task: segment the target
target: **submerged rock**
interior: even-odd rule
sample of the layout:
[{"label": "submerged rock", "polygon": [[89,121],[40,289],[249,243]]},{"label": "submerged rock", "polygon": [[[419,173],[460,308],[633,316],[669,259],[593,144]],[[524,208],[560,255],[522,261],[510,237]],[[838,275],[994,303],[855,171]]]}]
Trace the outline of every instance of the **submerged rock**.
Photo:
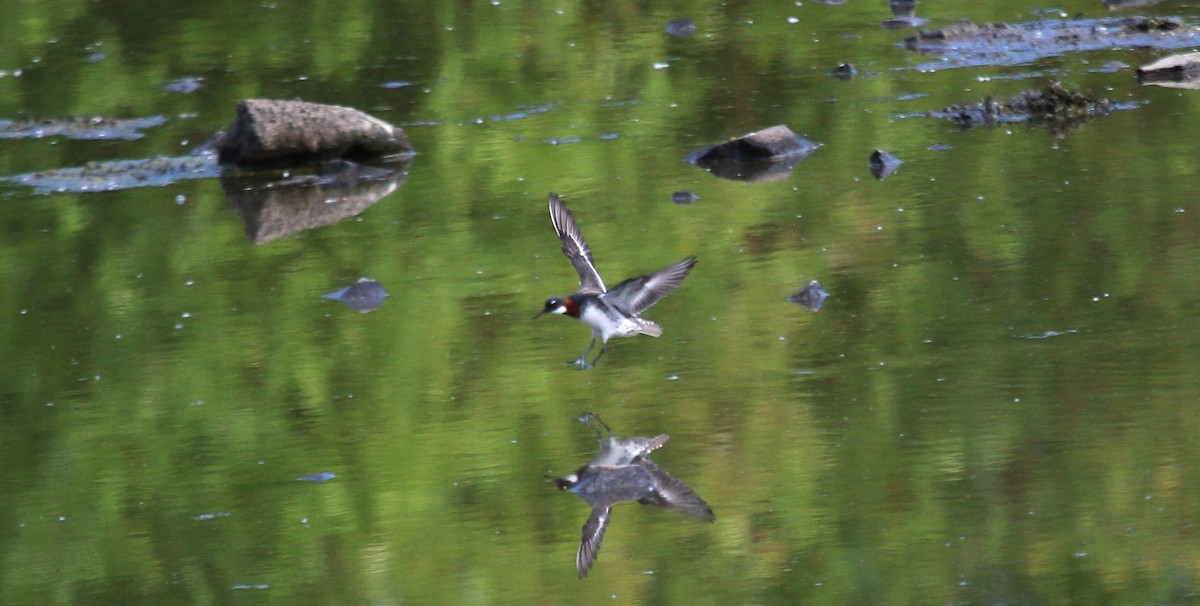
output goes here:
[{"label": "submerged rock", "polygon": [[98,162],[90,162],[82,166],[47,170],[8,176],[0,176],[0,181],[32,188],[34,194],[104,192],[152,186],[165,186],[182,180],[214,178],[220,175],[220,168],[211,154],[198,153],[190,156],[166,157]]},{"label": "submerged rock", "polygon": [[412,148],[400,128],[352,108],[288,100],[250,99],[238,103],[236,119],[217,142],[218,158],[222,164],[232,164],[243,167],[258,166],[277,166],[301,163],[316,159],[345,158],[382,158],[412,155]]},{"label": "submerged rock", "polygon": [[828,295],[818,280],[812,280],[802,288],[788,297],[788,301],[802,306],[813,311],[819,311]]},{"label": "submerged rock", "polygon": [[318,472],[315,473],[295,478],[295,481],[321,483],[337,478],[336,474],[329,472]]},{"label": "submerged rock", "polygon": [[1153,5],[1163,0],[1101,0],[1107,10],[1112,11],[1128,8],[1143,7]]},{"label": "submerged rock", "polygon": [[1166,49],[1200,45],[1200,29],[1170,17],[1128,17],[1118,18],[1062,20],[1047,19],[1016,24],[996,23],[979,24],[964,22],[933,30],[923,30],[905,40],[905,46],[911,51],[938,57],[939,61],[920,65],[915,68],[926,71],[961,67],[994,66],[1028,64],[1038,59],[1074,52],[1137,47]]},{"label": "submerged rock", "polygon": [[201,88],[202,84],[203,78],[185,77],[162,86],[163,90],[185,94],[189,94]]},{"label": "submerged rock", "polygon": [[363,314],[377,309],[390,294],[376,281],[366,278],[360,278],[357,282],[348,287],[323,295],[322,298],[339,301],[349,307]]},{"label": "submerged rock", "polygon": [[694,34],[697,28],[695,22],[689,18],[680,18],[669,21],[666,26],[664,31],[670,36],[679,38],[688,37]]},{"label": "submerged rock", "polygon": [[95,116],[93,117],[72,117],[26,121],[16,121],[0,120],[0,139],[39,138],[59,136],[71,139],[92,140],[134,140],[143,138],[142,130],[164,124],[167,120],[161,116],[152,116],[145,118],[123,119]]},{"label": "submerged rock", "polygon": [[730,179],[753,181],[777,180],[787,176],[797,163],[818,149],[819,145],[796,134],[784,125],[777,125],[719,144],[705,147],[694,151],[686,157],[685,161],[704,168],[717,176]]},{"label": "submerged rock", "polygon": [[883,150],[875,150],[869,158],[868,166],[873,176],[878,180],[883,180],[895,172],[903,161],[889,153]]},{"label": "submerged rock", "polygon": [[1168,56],[1146,65],[1137,68],[1137,76],[1139,83],[1178,88],[1200,89],[1200,51],[1186,54]]}]

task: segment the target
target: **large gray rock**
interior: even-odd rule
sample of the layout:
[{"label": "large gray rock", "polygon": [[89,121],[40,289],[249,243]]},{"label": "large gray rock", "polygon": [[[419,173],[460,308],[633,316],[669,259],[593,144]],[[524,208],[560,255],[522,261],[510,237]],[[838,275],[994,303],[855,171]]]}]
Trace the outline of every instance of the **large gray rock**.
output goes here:
[{"label": "large gray rock", "polygon": [[345,158],[381,158],[412,155],[412,148],[400,128],[351,108],[289,100],[249,99],[238,103],[236,119],[217,142],[218,158],[221,163],[241,166],[284,165],[316,159]]}]

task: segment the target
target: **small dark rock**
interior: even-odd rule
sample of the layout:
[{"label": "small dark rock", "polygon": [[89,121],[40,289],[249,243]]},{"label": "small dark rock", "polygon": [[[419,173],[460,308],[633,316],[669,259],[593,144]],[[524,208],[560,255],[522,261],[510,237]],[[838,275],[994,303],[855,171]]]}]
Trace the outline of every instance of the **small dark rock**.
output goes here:
[{"label": "small dark rock", "polygon": [[389,295],[378,282],[367,278],[360,278],[356,283],[348,287],[323,295],[323,298],[340,301],[348,307],[362,313],[366,313],[378,308]]},{"label": "small dark rock", "polygon": [[868,166],[873,176],[878,180],[883,180],[892,174],[904,161],[883,150],[875,150],[870,156]]},{"label": "small dark rock", "polygon": [[828,295],[817,280],[812,280],[801,289],[791,295],[786,299],[790,302],[795,303],[813,311],[819,311]]},{"label": "small dark rock", "polygon": [[400,128],[351,108],[289,100],[249,99],[238,104],[236,119],[216,143],[220,163],[242,166],[285,165],[302,163],[314,159],[347,158],[391,158],[412,154],[412,148]]},{"label": "small dark rock", "polygon": [[699,196],[693,192],[684,190],[674,192],[671,197],[672,202],[676,204],[684,205],[693,203],[699,200]]},{"label": "small dark rock", "polygon": [[857,70],[851,63],[843,63],[829,73],[830,76],[847,81],[851,79],[857,75]]},{"label": "small dark rock", "polygon": [[666,26],[664,31],[670,36],[679,38],[688,37],[694,34],[697,28],[695,22],[689,18],[680,18],[669,21]]}]

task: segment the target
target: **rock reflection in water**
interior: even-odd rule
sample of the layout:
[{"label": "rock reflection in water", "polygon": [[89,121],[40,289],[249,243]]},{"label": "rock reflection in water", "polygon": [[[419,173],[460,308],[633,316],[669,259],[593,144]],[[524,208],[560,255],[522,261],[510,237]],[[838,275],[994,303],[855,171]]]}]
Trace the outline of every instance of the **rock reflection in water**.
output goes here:
[{"label": "rock reflection in water", "polygon": [[915,16],[916,10],[918,3],[916,0],[890,0],[889,7],[893,13],[893,17],[884,21],[881,25],[886,29],[903,29],[923,26],[929,21]]},{"label": "rock reflection in water", "polygon": [[319,174],[279,178],[278,173],[267,176],[237,174],[222,177],[221,181],[228,203],[236,209],[244,222],[246,237],[257,244],[265,244],[298,231],[322,227],[359,214],[396,190],[408,178],[407,162],[380,166],[368,166],[346,161],[336,161],[324,164]]}]

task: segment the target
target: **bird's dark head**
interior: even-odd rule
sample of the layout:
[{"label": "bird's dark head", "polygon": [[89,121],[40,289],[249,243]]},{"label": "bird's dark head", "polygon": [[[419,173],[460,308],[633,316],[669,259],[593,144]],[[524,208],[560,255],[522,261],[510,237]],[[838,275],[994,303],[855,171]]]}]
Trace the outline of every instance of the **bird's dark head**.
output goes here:
[{"label": "bird's dark head", "polygon": [[567,314],[569,309],[567,303],[564,299],[557,297],[551,297],[546,300],[543,310],[534,317],[536,318],[546,314]]},{"label": "bird's dark head", "polygon": [[553,479],[556,486],[561,490],[569,490],[575,487],[578,483],[578,475],[574,473],[565,476]]}]

